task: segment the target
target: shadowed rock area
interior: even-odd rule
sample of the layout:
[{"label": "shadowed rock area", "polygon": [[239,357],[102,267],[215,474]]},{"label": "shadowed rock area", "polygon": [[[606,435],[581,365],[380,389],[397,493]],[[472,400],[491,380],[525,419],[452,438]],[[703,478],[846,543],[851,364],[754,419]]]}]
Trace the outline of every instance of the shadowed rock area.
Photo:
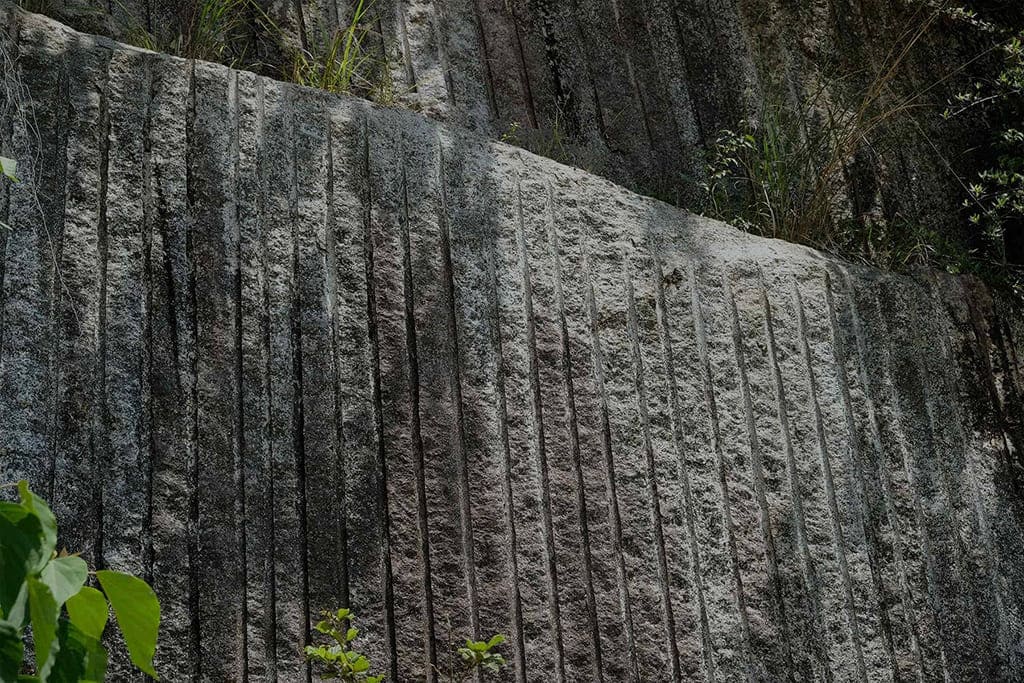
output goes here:
[{"label": "shadowed rock area", "polygon": [[[736,130],[787,102],[811,119],[800,134],[813,138],[831,116],[850,116],[864,106],[866,93],[879,89],[883,94],[870,102],[873,111],[903,111],[865,130],[851,158],[843,160],[842,196],[836,202],[838,213],[860,224],[917,221],[956,244],[973,244],[974,234],[959,220],[965,183],[986,166],[977,149],[987,142],[992,121],[974,114],[947,121],[940,114],[958,94],[971,88],[998,52],[997,40],[975,22],[955,20],[957,3],[929,0],[360,0],[242,0],[231,7],[247,16],[221,61],[236,61],[275,77],[288,70],[288,52],[301,48],[317,52],[332,33],[348,25],[357,4],[368,10],[363,27],[372,33],[364,48],[383,64],[400,106],[518,145],[607,178],[630,189],[697,211],[706,208],[700,184],[708,181],[707,162],[724,130]],[[131,41],[143,35],[170,42],[194,0],[31,0],[39,9],[81,29]],[[1024,10],[1016,0],[971,0],[979,15],[1024,28]]]},{"label": "shadowed rock area", "polygon": [[[626,191],[605,180],[420,116],[230,70],[133,49],[6,7],[2,11],[1,145],[20,161],[21,184],[2,184],[0,254],[0,481],[26,479],[53,504],[67,546],[97,566],[130,570],[151,581],[164,607],[157,667],[164,680],[307,680],[300,651],[318,610],[348,605],[356,612],[369,655],[393,681],[423,680],[454,638],[506,633],[507,681],[821,680],[1014,680],[1024,677],[1024,363],[1024,320],[971,279],[897,277],[843,263],[802,247],[757,238]],[[111,680],[131,680],[127,661],[113,661]]]}]

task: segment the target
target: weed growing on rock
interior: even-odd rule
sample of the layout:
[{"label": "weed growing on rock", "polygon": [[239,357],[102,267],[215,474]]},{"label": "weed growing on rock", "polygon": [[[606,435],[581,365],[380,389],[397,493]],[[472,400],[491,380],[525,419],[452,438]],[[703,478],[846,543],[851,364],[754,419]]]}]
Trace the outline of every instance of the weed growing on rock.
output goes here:
[{"label": "weed growing on rock", "polygon": [[365,683],[379,683],[384,680],[384,676],[370,673],[371,664],[368,658],[354,649],[353,642],[358,636],[359,630],[353,625],[354,615],[344,607],[333,612],[323,611],[321,620],[314,626],[315,630],[334,642],[328,645],[306,646],[304,651],[307,660],[317,664],[321,670],[320,675],[321,679],[337,679],[343,681],[357,681]]},{"label": "weed growing on rock", "polygon": [[369,43],[380,35],[367,27],[375,23],[371,14],[374,1],[358,0],[347,25],[331,30],[321,27],[311,34],[307,47],[294,52],[285,76],[288,81],[334,93],[362,96],[384,106],[393,106],[405,92],[399,92],[394,83],[391,65],[386,56],[386,50],[380,55]]},{"label": "weed growing on rock", "polygon": [[837,104],[831,92],[842,87],[842,78],[825,80],[804,98],[793,98],[767,75],[763,81],[769,84],[758,116],[742,120],[735,129],[721,131],[711,150],[707,164],[703,211],[711,216],[732,223],[757,234],[834,250],[846,227],[842,226],[845,174],[858,153],[871,147],[874,134],[893,120],[921,106],[917,95],[893,99],[891,86],[900,68],[935,16],[908,32],[900,47],[894,50],[872,80],[856,97],[853,106]]},{"label": "weed growing on rock", "polygon": [[[386,676],[371,673],[372,664],[366,656],[354,649],[353,644],[360,632],[354,625],[354,615],[348,608],[341,608],[333,612],[323,611],[321,620],[313,628],[329,642],[325,645],[305,646],[304,652],[307,660],[318,667],[320,679],[334,679],[364,683],[381,683]],[[464,646],[456,647],[449,643],[451,652],[446,670],[434,666],[434,671],[442,682],[449,683],[463,683],[479,673],[498,673],[506,664],[505,658],[495,650],[505,641],[504,636],[497,634],[484,641],[466,640]]]}]

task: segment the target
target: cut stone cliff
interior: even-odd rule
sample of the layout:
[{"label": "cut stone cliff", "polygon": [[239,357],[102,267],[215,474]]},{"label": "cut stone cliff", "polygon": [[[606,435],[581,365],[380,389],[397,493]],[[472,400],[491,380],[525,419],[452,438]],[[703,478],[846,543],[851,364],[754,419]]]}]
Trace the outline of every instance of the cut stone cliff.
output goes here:
[{"label": "cut stone cliff", "polygon": [[[973,280],[939,276],[913,280],[847,264],[801,247],[755,237],[631,193],[604,180],[422,117],[210,65],[162,56],[74,32],[54,22],[6,7],[3,13],[3,153],[18,158],[23,182],[2,184],[0,254],[0,480],[25,478],[53,504],[67,546],[97,565],[135,572],[151,581],[164,606],[158,664],[163,680],[306,680],[300,652],[319,610],[350,606],[374,664],[396,681],[422,680],[447,657],[449,636],[506,634],[507,680],[1012,680],[1024,677],[1024,364],[1024,322]],[[114,681],[130,678],[128,662],[112,662]]]}]

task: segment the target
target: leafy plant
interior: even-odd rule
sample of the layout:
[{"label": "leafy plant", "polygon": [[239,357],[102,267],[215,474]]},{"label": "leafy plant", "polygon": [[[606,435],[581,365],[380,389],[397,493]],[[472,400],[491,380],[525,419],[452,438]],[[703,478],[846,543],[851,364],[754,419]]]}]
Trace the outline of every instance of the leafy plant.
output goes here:
[{"label": "leafy plant", "polygon": [[922,106],[921,92],[902,97],[894,94],[893,84],[915,44],[920,41],[935,18],[935,13],[918,24],[912,24],[864,87],[841,101],[836,93],[849,89],[849,81],[861,78],[861,73],[823,79],[816,88],[797,99],[789,94],[784,85],[766,73],[761,81],[767,85],[759,114],[741,121],[735,129],[721,131],[709,154],[703,191],[703,212],[713,217],[729,222],[755,233],[835,251],[839,243],[849,241],[850,222],[845,214],[846,175],[858,154],[872,149],[877,137],[889,123]]},{"label": "leafy plant", "polygon": [[[370,673],[371,663],[367,657],[353,648],[352,644],[360,632],[354,625],[354,616],[348,608],[341,608],[333,612],[323,611],[321,620],[313,628],[328,639],[328,644],[306,646],[304,650],[307,661],[319,665],[321,679],[334,679],[364,683],[380,683],[386,677]],[[498,673],[506,664],[506,659],[495,650],[506,639],[498,633],[485,641],[466,640],[464,647],[451,647],[447,671],[434,667],[435,674],[448,683],[460,683],[469,679],[479,671]]]},{"label": "leafy plant", "polygon": [[348,25],[331,32],[321,30],[314,35],[316,42],[309,47],[296,52],[291,67],[291,80],[302,85],[319,88],[333,93],[351,93],[358,89],[369,91],[373,85],[367,73],[375,63],[364,45],[371,32],[363,25],[369,8],[364,0],[358,0],[354,8]]},{"label": "leafy plant", "polygon": [[449,629],[448,655],[447,668],[443,670],[437,666],[432,667],[439,680],[448,683],[461,683],[470,679],[479,673],[497,673],[506,665],[506,661],[502,655],[495,651],[497,647],[505,641],[505,637],[497,633],[486,640],[478,641],[466,638],[464,646],[455,646]]},{"label": "leafy plant", "polygon": [[[158,678],[153,664],[160,619],[160,603],[151,588],[140,578],[110,570],[101,570],[93,573],[101,589],[86,586],[90,573],[86,562],[76,555],[56,551],[57,527],[55,518],[44,502],[29,489],[26,481],[18,483],[19,503],[0,501],[0,681],[103,681],[106,673],[107,652],[101,640],[112,607],[132,662],[152,678]],[[25,631],[30,624],[34,649],[34,675],[23,673],[32,666],[25,661]]]},{"label": "leafy plant", "polygon": [[320,675],[322,679],[338,679],[344,681],[358,681],[366,683],[379,683],[384,680],[384,675],[374,675],[369,672],[371,665],[366,657],[351,647],[360,632],[353,626],[354,616],[347,608],[341,608],[334,612],[323,611],[323,619],[314,626],[315,630],[331,639],[334,644],[313,646],[306,646],[304,650],[307,660],[321,665],[323,671]]},{"label": "leafy plant", "polygon": [[492,651],[505,640],[504,635],[496,634],[486,641],[476,641],[468,639],[465,642],[465,647],[459,647],[456,651],[462,658],[463,667],[461,671],[455,672],[450,672],[449,681],[464,681],[469,679],[476,671],[480,669],[493,673],[497,673],[507,664],[502,655]]},{"label": "leafy plant", "polygon": [[16,174],[17,170],[17,161],[6,157],[0,156],[0,173],[13,183],[20,182]]},{"label": "leafy plant", "polygon": [[1024,197],[1024,132],[1019,126],[1024,110],[1024,30],[1008,38],[1002,46],[1003,60],[997,74],[990,78],[976,81],[971,89],[957,95],[955,109],[947,109],[944,115],[946,119],[958,116],[971,109],[982,108],[993,118],[1004,123],[998,126],[986,156],[994,159],[994,165],[980,172],[975,180],[967,184],[967,195],[963,202],[970,224],[977,227],[984,243],[979,255],[1005,268],[1022,264],[1021,253],[1011,260],[1008,248],[1012,241],[1024,242]]}]

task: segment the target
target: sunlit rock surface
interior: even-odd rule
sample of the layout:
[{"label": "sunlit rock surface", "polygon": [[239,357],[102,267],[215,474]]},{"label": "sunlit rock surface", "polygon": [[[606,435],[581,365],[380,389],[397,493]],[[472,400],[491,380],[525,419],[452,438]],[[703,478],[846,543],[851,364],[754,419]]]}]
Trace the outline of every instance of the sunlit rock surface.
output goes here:
[{"label": "sunlit rock surface", "polygon": [[[164,57],[75,33],[47,19],[3,10],[2,151],[20,160],[23,183],[2,183],[0,249],[0,480],[26,478],[53,503],[67,546],[95,564],[138,572],[153,584],[165,609],[157,664],[164,680],[305,680],[300,650],[319,609],[350,605],[375,664],[395,681],[421,680],[447,656],[449,638],[505,633],[506,680],[1012,680],[1024,677],[1024,482],[1020,454],[1024,425],[1024,323],[971,280],[940,277],[915,281],[845,264],[804,248],[757,238],[630,193],[609,182],[425,118],[205,64]],[[127,679],[127,662],[114,661],[114,680]]]}]

